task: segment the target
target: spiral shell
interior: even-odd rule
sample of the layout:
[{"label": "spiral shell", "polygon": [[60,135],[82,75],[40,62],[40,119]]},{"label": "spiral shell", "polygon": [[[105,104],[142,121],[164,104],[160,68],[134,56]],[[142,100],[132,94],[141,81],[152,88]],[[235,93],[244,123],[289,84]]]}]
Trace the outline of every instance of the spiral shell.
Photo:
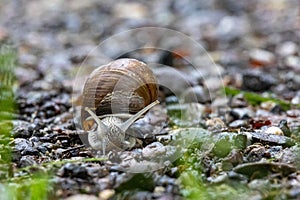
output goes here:
[{"label": "spiral shell", "polygon": [[[158,98],[158,85],[155,77],[151,69],[144,63],[135,59],[129,59],[125,58],[113,61],[106,65],[101,66],[93,71],[85,83],[83,93],[82,108],[88,107],[99,116],[107,114],[124,113],[136,113]],[[86,119],[89,115],[83,108],[81,111],[81,119],[84,130],[89,130],[91,125]]]}]

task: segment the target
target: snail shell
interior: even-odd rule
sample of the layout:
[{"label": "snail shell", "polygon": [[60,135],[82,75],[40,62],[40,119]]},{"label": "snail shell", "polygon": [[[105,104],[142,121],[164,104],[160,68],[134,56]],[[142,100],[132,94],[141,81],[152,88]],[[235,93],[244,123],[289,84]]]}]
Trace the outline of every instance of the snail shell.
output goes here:
[{"label": "snail shell", "polygon": [[125,58],[113,61],[106,65],[101,66],[93,71],[85,83],[83,91],[83,97],[81,113],[81,117],[82,125],[84,130],[90,130],[94,122],[93,120],[86,120],[90,116],[85,109],[87,107],[91,109],[98,116],[114,113],[136,113],[154,101],[158,98],[158,87],[156,79],[151,69],[144,63],[135,59],[129,59]]}]

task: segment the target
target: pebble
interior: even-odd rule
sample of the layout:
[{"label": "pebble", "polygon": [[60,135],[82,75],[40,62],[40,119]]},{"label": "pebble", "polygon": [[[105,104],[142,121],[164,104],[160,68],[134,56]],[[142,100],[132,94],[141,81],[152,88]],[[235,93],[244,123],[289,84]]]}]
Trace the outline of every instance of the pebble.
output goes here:
[{"label": "pebble", "polygon": [[14,126],[13,131],[13,136],[16,137],[23,138],[27,138],[31,137],[31,136],[33,132],[33,130],[35,126],[32,124],[28,122],[19,120],[14,120],[13,122]]},{"label": "pebble", "polygon": [[249,127],[249,124],[247,120],[236,120],[232,122],[229,124],[230,129],[231,128],[236,128],[245,127],[245,128]]},{"label": "pebble", "polygon": [[300,95],[296,95],[298,96],[293,97],[291,101],[292,104],[296,105],[300,105]]},{"label": "pebble", "polygon": [[[227,171],[231,170],[231,168],[243,162],[243,155],[241,151],[239,150],[233,149],[230,153],[230,154],[225,157],[222,162],[222,168]],[[224,169],[224,165],[225,167],[227,164],[227,169]],[[228,167],[229,164],[229,169]]]},{"label": "pebble", "polygon": [[27,139],[21,138],[17,138],[13,140],[15,141],[13,142],[15,146],[14,145],[14,150],[21,152],[25,149],[30,148],[28,147],[32,147],[32,145]]},{"label": "pebble", "polygon": [[98,196],[99,196],[99,199],[97,200],[107,200],[111,198],[115,194],[115,190],[110,189],[106,189],[102,191],[101,191]]},{"label": "pebble", "polygon": [[298,109],[294,109],[286,111],[287,115],[290,117],[299,118],[300,116],[300,110]]},{"label": "pebble", "polygon": [[252,143],[259,142],[265,144],[276,145],[280,145],[286,147],[290,147],[294,145],[295,145],[296,142],[292,139],[288,137],[281,135],[270,134],[266,134],[259,132],[251,132],[249,133],[251,137]]},{"label": "pebble", "polygon": [[125,3],[117,3],[115,6],[113,11],[115,16],[122,18],[139,19],[146,17],[148,9],[142,4],[141,3],[133,2]]},{"label": "pebble", "polygon": [[268,74],[258,70],[250,70],[252,71],[248,71],[243,74],[243,79],[242,88],[248,90],[252,91],[259,92],[265,91],[269,89],[274,85],[276,85],[277,81],[272,75]]},{"label": "pebble", "polygon": [[97,197],[93,195],[83,194],[76,194],[74,195],[73,195],[67,198],[64,199],[67,200],[103,200],[101,199],[100,199]]},{"label": "pebble", "polygon": [[249,104],[248,103],[244,97],[245,96],[241,93],[239,94],[238,94],[233,97],[232,98],[230,101],[230,106],[234,108],[245,107]]},{"label": "pebble", "polygon": [[226,16],[222,18],[216,29],[216,33],[219,39],[222,40],[226,40],[231,41],[240,37],[241,37],[249,31],[249,26],[248,22],[245,17],[241,16],[237,17],[238,16]]},{"label": "pebble", "polygon": [[148,145],[144,148],[143,147],[142,153],[143,157],[150,160],[155,159],[155,161],[158,157],[158,161],[161,157],[161,156],[165,155],[167,150],[165,146],[161,143],[159,142],[155,142],[153,143],[152,143]]},{"label": "pebble", "polygon": [[300,71],[300,58],[297,56],[289,56],[287,57],[286,57],[284,61],[285,65],[289,67],[298,72]]},{"label": "pebble", "polygon": [[271,111],[277,104],[275,102],[271,101],[265,101],[261,103],[260,106],[262,108],[266,110]]},{"label": "pebble", "polygon": [[74,177],[84,179],[88,178],[88,173],[86,168],[77,164],[70,163],[67,163],[59,170],[58,174],[63,177]]},{"label": "pebble", "polygon": [[247,160],[250,162],[253,162],[260,161],[262,158],[267,156],[265,147],[262,145],[251,145],[247,147],[245,151]]},{"label": "pebble", "polygon": [[296,164],[297,166],[298,159],[297,161],[298,157],[299,151],[300,150],[298,146],[294,146],[290,148],[287,148],[283,149],[279,156],[279,159],[278,157],[279,162],[290,164]]},{"label": "pebble", "polygon": [[158,186],[154,188],[154,193],[158,195],[160,195],[165,192],[166,189],[165,188],[161,186]]},{"label": "pebble", "polygon": [[37,165],[36,160],[37,159],[33,156],[25,155],[26,156],[22,156],[18,163],[19,167],[23,168],[24,167],[30,166]]},{"label": "pebble", "polygon": [[98,179],[96,183],[96,187],[101,191],[108,189],[110,189],[114,183],[114,181],[109,179],[111,178],[108,176],[106,176],[106,177]]},{"label": "pebble", "polygon": [[264,66],[273,64],[275,60],[275,58],[274,54],[268,51],[261,49],[252,49],[251,51],[250,49],[249,56],[251,64],[260,66]]},{"label": "pebble", "polygon": [[298,50],[298,48],[296,44],[294,42],[290,41],[287,41],[283,43],[278,45],[276,49],[276,53],[283,57],[295,54]]},{"label": "pebble", "polygon": [[246,108],[234,108],[230,111],[230,115],[234,117],[232,118],[239,119],[248,119],[254,116],[254,115],[253,111],[249,108],[245,107]]},{"label": "pebble", "polygon": [[226,125],[221,118],[211,118],[213,119],[208,119],[206,122],[207,129],[210,131],[215,132],[220,132],[224,130],[226,130],[227,126]]},{"label": "pebble", "polygon": [[33,147],[31,146],[27,146],[21,153],[21,155],[37,155],[35,156],[39,155],[39,151]]},{"label": "pebble", "polygon": [[268,134],[285,135],[283,133],[283,132],[279,127],[271,126],[272,127],[268,127],[267,130],[263,131]]}]

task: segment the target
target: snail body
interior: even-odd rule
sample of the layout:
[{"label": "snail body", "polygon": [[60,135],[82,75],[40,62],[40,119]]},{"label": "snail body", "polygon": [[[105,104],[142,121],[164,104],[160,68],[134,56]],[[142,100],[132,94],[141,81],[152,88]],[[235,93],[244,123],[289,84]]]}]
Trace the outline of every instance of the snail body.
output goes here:
[{"label": "snail body", "polygon": [[109,151],[115,149],[119,150],[128,148],[133,145],[134,138],[126,134],[126,130],[139,118],[146,112],[155,105],[159,103],[157,100],[158,90],[156,79],[152,71],[148,68],[146,64],[134,59],[120,59],[95,69],[91,74],[84,85],[83,94],[83,98],[81,114],[81,120],[83,129],[89,132],[88,139],[91,147],[97,150],[102,150],[105,155],[105,151]]}]

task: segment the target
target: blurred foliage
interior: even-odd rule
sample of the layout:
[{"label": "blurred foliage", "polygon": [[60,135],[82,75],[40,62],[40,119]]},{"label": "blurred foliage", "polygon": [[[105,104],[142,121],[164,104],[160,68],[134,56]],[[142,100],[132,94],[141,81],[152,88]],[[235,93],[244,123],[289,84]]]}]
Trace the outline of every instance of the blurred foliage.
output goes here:
[{"label": "blurred foliage", "polygon": [[7,45],[2,45],[0,48],[0,119],[0,167],[0,200],[40,200],[47,199],[49,188],[49,179],[47,173],[32,173],[28,176],[20,177],[14,177],[13,164],[11,160],[12,156],[11,155],[12,150],[10,145],[12,140],[11,133],[13,126],[11,121],[13,120],[13,115],[16,111],[16,106],[14,94],[16,83],[16,78],[14,72],[16,65],[16,53],[13,48]]},{"label": "blurred foliage", "polygon": [[292,104],[288,102],[277,98],[269,97],[265,97],[259,94],[252,92],[244,91],[237,89],[229,87],[225,87],[225,91],[226,95],[230,96],[234,96],[241,93],[243,94],[245,99],[252,105],[259,105],[260,103],[270,101],[275,103],[280,106],[283,110],[287,110],[292,108],[294,106],[297,108],[300,108],[300,105],[291,105]]},{"label": "blurred foliage", "polygon": [[[14,100],[13,89],[13,85],[15,81],[14,73],[14,69],[16,61],[16,55],[12,48],[8,46],[2,45],[4,46],[0,46],[0,109],[1,107],[0,114],[0,146],[1,148],[0,153],[2,169],[4,169],[3,165],[8,167],[6,171],[9,172],[11,167],[10,165],[11,159],[11,149],[8,145],[10,141],[10,133],[13,127],[11,122],[12,118],[12,115],[7,113],[14,113],[16,108]],[[7,173],[6,176],[1,175],[1,178],[6,178],[10,175]],[[2,171],[1,174],[5,174]]]},{"label": "blurred foliage", "polygon": [[20,178],[15,178],[7,180],[5,183],[0,183],[0,199],[3,200],[39,200],[48,199],[49,183],[49,177],[44,173],[35,173],[31,176],[27,176]]}]

